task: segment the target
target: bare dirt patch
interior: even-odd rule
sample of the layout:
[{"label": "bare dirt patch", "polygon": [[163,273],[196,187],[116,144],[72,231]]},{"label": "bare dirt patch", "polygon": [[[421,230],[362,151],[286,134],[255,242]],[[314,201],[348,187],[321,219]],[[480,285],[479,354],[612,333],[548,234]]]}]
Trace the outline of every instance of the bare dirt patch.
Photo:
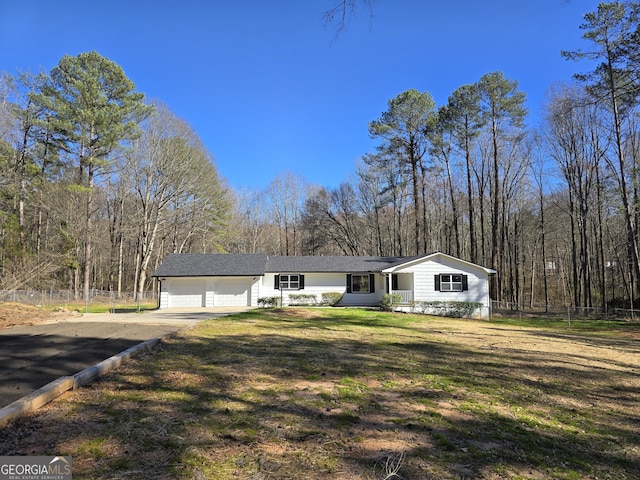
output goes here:
[{"label": "bare dirt patch", "polygon": [[73,313],[65,309],[59,309],[56,311],[47,310],[40,307],[32,306],[18,303],[8,302],[0,302],[0,329],[4,329],[19,326],[28,326],[59,321],[73,316]]}]

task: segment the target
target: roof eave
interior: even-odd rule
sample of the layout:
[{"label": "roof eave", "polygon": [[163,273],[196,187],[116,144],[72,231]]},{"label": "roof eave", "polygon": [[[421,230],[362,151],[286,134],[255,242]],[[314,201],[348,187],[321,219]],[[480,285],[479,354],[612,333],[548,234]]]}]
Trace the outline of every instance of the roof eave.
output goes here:
[{"label": "roof eave", "polygon": [[398,269],[398,268],[402,268],[410,264],[427,260],[431,257],[434,257],[438,255],[443,256],[481,270],[490,275],[497,274],[497,271],[474,263],[463,260],[441,252],[436,252],[424,255],[399,264],[393,265],[387,268],[382,270],[381,273],[392,273]]}]

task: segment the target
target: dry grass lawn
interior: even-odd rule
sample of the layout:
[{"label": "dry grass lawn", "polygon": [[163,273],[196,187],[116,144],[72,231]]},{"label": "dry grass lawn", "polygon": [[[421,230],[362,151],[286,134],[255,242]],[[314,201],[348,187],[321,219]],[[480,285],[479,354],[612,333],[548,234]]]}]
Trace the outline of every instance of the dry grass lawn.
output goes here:
[{"label": "dry grass lawn", "polygon": [[624,324],[564,323],[459,320],[348,309],[290,309],[258,310],[206,322],[171,338],[155,350],[85,388],[67,394],[38,411],[0,431],[0,455],[72,455],[74,479],[537,479],[640,479],[640,329]]}]

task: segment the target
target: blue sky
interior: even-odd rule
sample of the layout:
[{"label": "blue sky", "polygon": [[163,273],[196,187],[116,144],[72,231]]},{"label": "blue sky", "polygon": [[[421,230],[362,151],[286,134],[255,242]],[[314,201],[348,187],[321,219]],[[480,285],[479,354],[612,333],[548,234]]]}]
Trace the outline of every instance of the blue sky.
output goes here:
[{"label": "blue sky", "polygon": [[388,100],[410,88],[430,92],[440,106],[457,87],[477,81],[485,73],[500,70],[526,93],[531,123],[536,123],[548,89],[556,82],[571,82],[571,74],[586,70],[586,65],[563,60],[559,51],[590,47],[579,29],[585,13],[596,10],[597,0],[376,0],[372,17],[367,9],[361,9],[337,38],[333,29],[324,27],[322,15],[336,0],[113,0],[106,2],[67,0],[0,0],[0,70],[8,72],[50,70],[64,54],[74,55],[93,50],[118,63],[140,91],[150,99],[160,100],[195,129],[215,158],[218,171],[233,189],[263,190],[277,175],[290,172],[313,184],[332,188],[348,178],[355,170],[359,157],[374,150],[375,142],[369,138],[367,124],[386,110]]}]

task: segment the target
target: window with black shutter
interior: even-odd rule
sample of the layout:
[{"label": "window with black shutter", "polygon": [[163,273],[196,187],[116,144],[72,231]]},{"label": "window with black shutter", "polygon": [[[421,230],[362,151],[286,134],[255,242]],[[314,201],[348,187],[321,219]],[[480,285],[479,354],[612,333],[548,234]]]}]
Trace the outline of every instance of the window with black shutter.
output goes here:
[{"label": "window with black shutter", "polygon": [[274,288],[284,290],[297,290],[304,289],[304,275],[298,274],[281,274],[275,276]]},{"label": "window with black shutter", "polygon": [[434,282],[436,291],[447,292],[459,292],[468,290],[468,275],[460,274],[450,273],[452,274],[441,274],[435,275]]},{"label": "window with black shutter", "polygon": [[347,293],[375,293],[375,274],[347,274]]}]

